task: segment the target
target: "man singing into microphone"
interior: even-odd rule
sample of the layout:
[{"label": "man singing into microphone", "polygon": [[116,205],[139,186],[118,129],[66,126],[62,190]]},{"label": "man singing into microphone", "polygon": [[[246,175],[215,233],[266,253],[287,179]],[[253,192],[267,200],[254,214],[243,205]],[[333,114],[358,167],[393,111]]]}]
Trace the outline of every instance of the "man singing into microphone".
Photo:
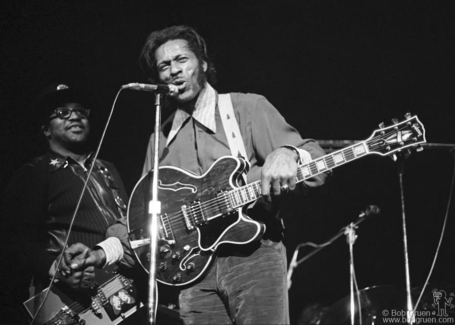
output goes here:
[{"label": "man singing into microphone", "polygon": [[[215,262],[200,281],[179,293],[179,305],[182,319],[189,324],[289,324],[286,271],[287,267],[285,249],[282,242],[283,229],[279,214],[279,197],[287,195],[303,195],[307,189],[323,184],[327,174],[319,175],[304,183],[296,184],[297,164],[322,156],[324,152],[313,140],[303,140],[297,130],[290,126],[274,107],[262,95],[231,93],[230,98],[246,152],[246,158],[251,165],[246,180],[250,183],[261,180],[263,201],[251,205],[246,211],[251,218],[262,221],[266,226],[266,231],[261,240],[245,245],[222,245]],[[228,139],[232,132],[222,119],[218,92],[212,87],[215,83],[215,68],[208,55],[205,41],[194,29],[184,26],[175,26],[149,34],[141,54],[142,62],[150,78],[158,83],[177,85],[179,93],[170,100],[175,111],[162,126],[160,136],[160,165],[178,167],[197,175],[203,175],[218,158],[232,155],[232,146]],[[154,148],[152,135],[145,160],[144,173],[153,167]]]},{"label": "man singing into microphone", "polygon": [[[287,266],[285,249],[283,245],[283,225],[279,213],[279,198],[286,196],[298,198],[312,188],[322,185],[328,175],[324,173],[296,185],[297,165],[324,155],[324,151],[312,139],[302,139],[298,131],[287,123],[283,117],[265,97],[253,94],[231,93],[229,97],[233,107],[233,114],[225,114],[226,105],[221,109],[220,96],[213,87],[215,83],[215,68],[208,55],[205,40],[193,29],[186,26],[173,26],[150,34],[140,55],[145,69],[153,83],[177,86],[178,93],[169,99],[169,107],[175,111],[161,126],[159,152],[160,166],[173,166],[197,175],[202,175],[222,156],[238,156],[236,145],[243,146],[250,168],[246,178],[248,183],[261,180],[262,199],[250,205],[246,211],[251,218],[262,221],[266,226],[266,231],[260,240],[244,245],[225,245],[220,247],[215,261],[200,279],[187,286],[183,286],[178,295],[178,307],[182,318],[186,324],[289,324],[287,283],[286,274]],[[153,165],[154,148],[152,135],[146,154],[144,173],[149,172]],[[224,121],[225,116],[228,120],[234,117],[240,133],[237,137],[243,144],[231,143],[234,125]]]}]

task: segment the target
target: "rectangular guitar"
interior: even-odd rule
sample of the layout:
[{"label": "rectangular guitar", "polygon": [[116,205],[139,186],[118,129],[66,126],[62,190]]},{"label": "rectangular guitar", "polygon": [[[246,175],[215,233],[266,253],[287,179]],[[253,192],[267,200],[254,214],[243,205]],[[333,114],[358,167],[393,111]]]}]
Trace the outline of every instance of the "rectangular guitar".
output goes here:
[{"label": "rectangular guitar", "polygon": [[[240,175],[245,171],[246,163],[241,159],[226,156],[217,160],[204,175],[197,176],[179,168],[171,167],[160,167],[158,184],[161,213],[159,217],[159,236],[157,258],[157,281],[172,286],[186,285],[199,278],[209,266],[218,247],[223,244],[233,244],[242,245],[260,239],[265,230],[265,225],[250,218],[245,213],[243,207],[261,197],[261,181],[241,186]],[[417,117],[406,114],[404,121],[385,128],[378,129],[366,140],[298,166],[296,182],[300,182],[370,154],[395,155],[406,148],[426,142],[424,127]],[[143,268],[148,272],[150,262],[149,209],[149,203],[152,197],[151,188],[153,173],[149,172],[141,178],[133,190],[128,207],[128,227],[131,245]]]}]

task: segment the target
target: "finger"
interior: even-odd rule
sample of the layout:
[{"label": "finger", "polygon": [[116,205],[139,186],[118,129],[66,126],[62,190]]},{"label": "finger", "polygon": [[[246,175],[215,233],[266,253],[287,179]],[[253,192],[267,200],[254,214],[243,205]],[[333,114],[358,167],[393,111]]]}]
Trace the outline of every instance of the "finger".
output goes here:
[{"label": "finger", "polygon": [[84,274],[86,273],[90,273],[94,274],[95,272],[95,268],[94,266],[90,266],[86,268],[85,268],[83,272]]},{"label": "finger", "polygon": [[62,275],[67,276],[71,274],[71,270],[69,266],[66,263],[64,258],[62,258],[60,262],[60,264],[58,268],[59,271]]},{"label": "finger", "polygon": [[261,194],[264,201],[270,204],[271,203],[270,190],[270,179],[267,177],[263,177],[261,184]]},{"label": "finger", "polygon": [[88,247],[81,243],[77,243],[70,246],[72,247],[66,248],[65,253],[66,257],[71,260],[78,256],[83,257],[86,250],[89,249]]},{"label": "finger", "polygon": [[286,194],[290,191],[290,187],[286,184],[282,185],[281,185],[280,189],[281,193],[279,194]]},{"label": "finger", "polygon": [[296,184],[296,177],[292,177],[288,180],[289,190],[291,191],[295,190],[297,182]]},{"label": "finger", "polygon": [[275,180],[272,184],[272,191],[273,195],[278,196],[276,195],[280,195],[281,191],[281,184],[279,180]]},{"label": "finger", "polygon": [[71,263],[70,268],[74,270],[83,269],[86,264],[86,259],[89,254],[90,249],[88,248],[86,248],[82,253],[80,256],[78,256],[71,261]]},{"label": "finger", "polygon": [[85,266],[89,266],[90,267],[94,270],[94,266],[97,264],[97,260],[96,255],[92,252],[89,257],[85,260]]}]

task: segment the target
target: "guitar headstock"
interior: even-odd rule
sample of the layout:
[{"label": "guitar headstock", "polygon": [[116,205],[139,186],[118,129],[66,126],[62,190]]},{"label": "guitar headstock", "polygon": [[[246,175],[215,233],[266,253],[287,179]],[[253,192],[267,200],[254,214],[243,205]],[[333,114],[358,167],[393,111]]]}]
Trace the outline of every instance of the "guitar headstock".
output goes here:
[{"label": "guitar headstock", "polygon": [[368,147],[369,153],[376,153],[384,156],[409,147],[416,147],[417,151],[419,149],[418,145],[426,142],[425,135],[425,129],[423,125],[416,116],[411,116],[411,114],[407,113],[404,120],[401,122],[393,118],[393,125],[385,128],[382,122],[380,125],[380,129],[374,131],[370,138],[365,141]]}]

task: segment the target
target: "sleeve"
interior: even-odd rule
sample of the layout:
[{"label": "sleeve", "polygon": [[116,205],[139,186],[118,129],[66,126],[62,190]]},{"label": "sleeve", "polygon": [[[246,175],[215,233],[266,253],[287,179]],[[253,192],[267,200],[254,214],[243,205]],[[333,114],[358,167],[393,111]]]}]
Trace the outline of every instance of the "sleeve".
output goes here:
[{"label": "sleeve", "polygon": [[[102,247],[106,254],[106,264],[111,264],[118,261],[123,265],[127,267],[133,267],[135,264],[134,252],[131,248],[128,237],[128,232],[126,224],[126,218],[122,218],[114,224],[108,228],[106,233],[107,243],[103,242],[97,245],[98,246]],[[113,237],[118,239],[122,249],[120,253],[120,247],[112,242],[111,243],[112,246],[109,245],[109,238]],[[108,257],[109,252],[112,254]],[[107,246],[108,250],[105,249]]]},{"label": "sleeve", "polygon": [[[324,156],[326,152],[312,139],[303,139],[300,134],[295,128],[288,124],[284,117],[278,111],[265,97],[257,95],[251,113],[251,130],[253,147],[259,161],[265,161],[268,154],[284,145],[289,145],[305,151],[314,159]],[[316,187],[322,185],[327,177],[327,173],[323,173],[304,181],[305,187]]]}]

